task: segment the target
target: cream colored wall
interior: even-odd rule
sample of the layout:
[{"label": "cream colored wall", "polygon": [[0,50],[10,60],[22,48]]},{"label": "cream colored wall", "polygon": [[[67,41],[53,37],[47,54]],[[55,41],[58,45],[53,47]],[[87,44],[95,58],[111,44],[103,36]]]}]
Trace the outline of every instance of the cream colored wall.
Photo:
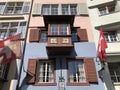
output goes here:
[{"label": "cream colored wall", "polygon": [[45,4],[58,3],[56,4],[61,3],[65,3],[69,4],[70,3],[75,3],[73,2],[77,3],[78,2],[79,3],[86,2],[86,0],[34,0],[34,3],[39,3],[37,2]]}]

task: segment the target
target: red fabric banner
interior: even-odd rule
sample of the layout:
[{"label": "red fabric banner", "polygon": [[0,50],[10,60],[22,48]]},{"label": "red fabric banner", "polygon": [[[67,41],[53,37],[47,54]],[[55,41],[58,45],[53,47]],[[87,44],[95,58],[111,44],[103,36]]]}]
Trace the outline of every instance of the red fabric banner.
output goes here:
[{"label": "red fabric banner", "polygon": [[103,33],[102,28],[100,28],[100,33],[98,45],[98,51],[97,49],[98,57],[99,57],[101,61],[105,62],[106,60],[106,48],[108,47],[106,41],[106,40]]}]

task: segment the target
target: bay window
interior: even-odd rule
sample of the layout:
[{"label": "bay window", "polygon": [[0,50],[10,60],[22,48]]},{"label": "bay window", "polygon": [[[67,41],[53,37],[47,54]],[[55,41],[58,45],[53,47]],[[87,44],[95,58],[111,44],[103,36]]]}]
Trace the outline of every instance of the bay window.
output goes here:
[{"label": "bay window", "polygon": [[68,29],[68,25],[66,24],[51,24],[50,27],[50,35],[69,35]]}]

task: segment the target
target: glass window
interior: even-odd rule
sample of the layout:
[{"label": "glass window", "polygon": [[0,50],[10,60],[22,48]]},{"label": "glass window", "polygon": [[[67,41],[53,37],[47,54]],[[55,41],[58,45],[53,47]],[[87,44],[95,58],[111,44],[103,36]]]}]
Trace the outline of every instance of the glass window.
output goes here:
[{"label": "glass window", "polygon": [[115,8],[115,4],[113,2],[112,4],[106,5],[98,8],[98,9],[100,13],[100,15],[103,15],[115,12],[116,11]]},{"label": "glass window", "polygon": [[41,41],[46,42],[47,40],[47,31],[41,31],[40,40]]},{"label": "glass window", "polygon": [[0,14],[3,14],[5,6],[5,3],[0,3]]},{"label": "glass window", "polygon": [[60,35],[67,35],[68,33],[67,24],[61,24],[60,27]]},{"label": "glass window", "polygon": [[78,40],[77,32],[76,31],[72,31],[72,40],[73,42],[77,42]]},{"label": "glass window", "polygon": [[0,39],[5,39],[6,37],[6,35],[7,31],[1,31],[0,34]]},{"label": "glass window", "polygon": [[69,15],[69,5],[62,5],[62,15]]},{"label": "glass window", "polygon": [[54,62],[52,61],[39,61],[38,65],[37,66],[37,82],[41,83],[45,82],[54,83]]},{"label": "glass window", "polygon": [[115,62],[117,63],[108,63],[108,67],[109,67],[110,74],[112,81],[116,83],[116,82],[120,82],[120,62]]},{"label": "glass window", "polygon": [[30,6],[30,2],[8,2],[6,6],[6,8],[4,14],[19,14],[28,13],[29,11]]},{"label": "glass window", "polygon": [[104,33],[105,37],[107,42],[112,42],[119,41],[117,34],[115,31],[110,31],[112,32],[108,32]]},{"label": "glass window", "polygon": [[86,82],[86,79],[84,67],[84,62],[82,61],[69,61],[68,64],[68,73],[69,77],[67,78],[69,78],[69,82]]},{"label": "glass window", "polygon": [[50,31],[51,35],[58,35],[58,25],[52,24],[50,27]]},{"label": "glass window", "polygon": [[24,2],[23,9],[23,11],[21,12],[25,13],[29,13],[30,6],[30,2]]},{"label": "glass window", "polygon": [[50,5],[43,5],[42,10],[42,15],[50,15]]},{"label": "glass window", "polygon": [[16,31],[10,31],[9,36],[10,38],[10,36],[14,36],[16,33]]},{"label": "glass window", "polygon": [[52,5],[51,8],[51,15],[58,15],[58,5]]},{"label": "glass window", "polygon": [[77,15],[77,5],[70,5],[70,9],[71,15]]}]

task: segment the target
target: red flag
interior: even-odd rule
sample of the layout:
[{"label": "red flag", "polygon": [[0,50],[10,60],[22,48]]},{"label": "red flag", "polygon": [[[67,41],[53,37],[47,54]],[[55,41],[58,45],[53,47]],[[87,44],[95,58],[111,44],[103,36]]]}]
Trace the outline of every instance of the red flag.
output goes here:
[{"label": "red flag", "polygon": [[106,51],[107,45],[106,40],[102,31],[102,28],[100,28],[100,33],[98,45],[98,49],[97,54],[98,52],[98,57],[99,57],[101,61],[105,62],[106,60]]},{"label": "red flag", "polygon": [[8,38],[1,41],[0,42],[0,64],[6,64],[10,62],[11,62],[11,61],[16,59],[17,56],[18,58],[18,53],[16,52],[20,51],[20,43],[19,38],[20,40],[20,34],[14,36],[12,36]]}]

